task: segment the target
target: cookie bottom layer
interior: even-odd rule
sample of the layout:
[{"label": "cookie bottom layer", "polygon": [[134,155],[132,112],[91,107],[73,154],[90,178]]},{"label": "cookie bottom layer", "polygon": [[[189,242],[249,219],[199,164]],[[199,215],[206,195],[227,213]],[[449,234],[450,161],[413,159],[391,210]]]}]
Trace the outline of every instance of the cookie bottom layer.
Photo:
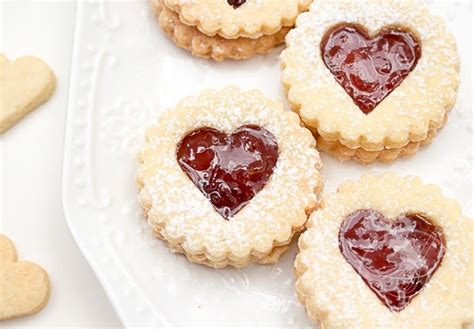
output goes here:
[{"label": "cookie bottom layer", "polygon": [[268,35],[255,39],[246,38],[230,39],[226,39],[219,36],[211,37],[201,32],[195,27],[189,26],[181,22],[178,14],[169,9],[164,5],[162,0],[151,0],[152,5],[159,19],[160,26],[167,36],[178,46],[189,51],[195,56],[207,59],[212,59],[216,61],[221,61],[225,59],[243,60],[251,57],[256,54],[265,54],[271,51],[275,47],[283,43],[286,35],[290,29],[288,28],[283,28],[278,32],[272,35]]},{"label": "cookie bottom layer", "polygon": [[378,151],[368,151],[362,148],[351,149],[337,141],[328,141],[321,137],[320,135],[316,136],[317,142],[317,146],[319,150],[330,154],[342,161],[352,160],[364,164],[369,164],[375,162],[390,162],[402,157],[406,157],[415,154],[421,146],[427,145],[431,143],[439,130],[435,129],[429,132],[426,139],[418,142],[409,142],[406,146],[399,148],[389,148]]},{"label": "cookie bottom layer", "polygon": [[266,264],[272,264],[277,263],[280,258],[289,248],[290,243],[298,238],[301,232],[295,232],[290,240],[287,244],[279,246],[275,246],[267,253],[258,254],[252,253],[243,258],[237,259],[234,257],[224,257],[220,259],[213,259],[205,253],[195,254],[187,253],[180,243],[174,243],[164,238],[162,234],[156,230],[154,232],[156,237],[164,242],[171,251],[175,253],[179,253],[185,255],[188,260],[193,263],[200,264],[215,268],[224,268],[228,266],[239,268],[245,267],[251,263]]}]

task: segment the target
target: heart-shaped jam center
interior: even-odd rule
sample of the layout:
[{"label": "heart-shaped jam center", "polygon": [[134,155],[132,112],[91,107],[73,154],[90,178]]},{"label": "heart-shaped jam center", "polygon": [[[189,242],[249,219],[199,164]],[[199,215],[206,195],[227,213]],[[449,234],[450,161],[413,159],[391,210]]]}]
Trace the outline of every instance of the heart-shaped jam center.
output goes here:
[{"label": "heart-shaped jam center", "polygon": [[421,46],[410,33],[397,29],[385,29],[372,39],[363,28],[355,25],[342,24],[329,31],[321,43],[322,56],[326,65],[337,81],[352,98],[363,113],[367,114],[373,111],[379,103],[383,101],[394,89],[398,87],[415,67],[421,55]]},{"label": "heart-shaped jam center", "polygon": [[228,4],[235,8],[236,9],[242,5],[247,1],[245,0],[227,0]]},{"label": "heart-shaped jam center", "polygon": [[238,128],[231,136],[211,128],[201,128],[190,133],[182,140],[177,149],[177,159],[180,166],[197,187],[209,200],[219,214],[225,219],[232,217],[244,207],[258,192],[262,190],[272,175],[278,158],[278,146],[275,136],[266,129],[253,125],[248,125]]},{"label": "heart-shaped jam center", "polygon": [[388,220],[384,215],[377,211],[368,209],[358,210],[346,217],[339,232],[339,239],[340,251],[346,260],[362,278],[369,287],[390,310],[397,312],[403,310],[422,289],[439,267],[446,250],[444,237],[441,229],[430,222],[426,216],[417,213],[401,215],[394,220]]}]

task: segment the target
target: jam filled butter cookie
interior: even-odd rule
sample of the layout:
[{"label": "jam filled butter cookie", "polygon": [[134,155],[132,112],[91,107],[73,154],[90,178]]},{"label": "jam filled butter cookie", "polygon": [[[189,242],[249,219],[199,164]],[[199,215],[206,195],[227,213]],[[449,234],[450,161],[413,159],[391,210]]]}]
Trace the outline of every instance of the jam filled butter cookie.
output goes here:
[{"label": "jam filled butter cookie", "polygon": [[298,14],[308,9],[311,0],[198,0],[194,1],[180,0],[151,0],[152,5],[159,18],[160,26],[167,35],[171,39],[180,47],[190,51],[193,55],[204,58],[211,58],[218,61],[226,59],[245,59],[257,54],[264,54],[284,42],[284,38],[294,23]]},{"label": "jam filled butter cookie", "polygon": [[417,0],[370,0],[361,2],[352,0],[333,1],[321,0],[313,3],[309,12],[301,15],[294,30],[287,37],[288,48],[282,53],[283,83],[292,107],[317,137],[319,148],[343,160],[351,159],[364,163],[393,160],[398,157],[415,153],[421,145],[428,144],[444,124],[449,110],[454,106],[459,82],[459,58],[453,36],[447,32],[442,18],[431,16],[424,2]]},{"label": "jam filled butter cookie", "polygon": [[184,253],[190,261],[218,268],[230,265],[241,268],[251,262],[264,263],[276,262],[296,234],[304,228],[308,215],[316,207],[321,186],[319,155],[315,148],[315,140],[309,130],[301,127],[298,116],[294,112],[284,111],[282,104],[267,99],[258,91],[243,92],[236,88],[227,88],[221,91],[207,90],[197,97],[186,98],[172,111],[167,112],[157,125],[148,130],[147,143],[140,155],[141,165],[138,172],[139,198],[147,218],[157,237],[165,241],[172,251]]},{"label": "jam filled butter cookie", "polygon": [[295,264],[297,293],[312,319],[321,322],[323,328],[457,328],[474,321],[474,310],[472,306],[474,291],[472,280],[474,276],[474,221],[462,216],[458,203],[444,198],[438,187],[423,184],[417,177],[401,177],[391,174],[380,176],[365,175],[360,181],[344,183],[336,193],[327,196],[322,202],[322,207],[310,217],[307,230],[299,240],[299,252]]}]

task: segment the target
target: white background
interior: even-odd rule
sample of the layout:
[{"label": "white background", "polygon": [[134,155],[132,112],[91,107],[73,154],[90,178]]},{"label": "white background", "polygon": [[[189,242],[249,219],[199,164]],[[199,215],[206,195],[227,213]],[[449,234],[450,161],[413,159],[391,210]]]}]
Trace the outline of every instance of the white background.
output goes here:
[{"label": "white background", "polygon": [[0,0],[0,51],[11,58],[29,54],[37,56],[45,60],[57,75],[58,81],[57,90],[50,101],[35,111],[0,137],[0,232],[10,237],[16,245],[20,258],[40,263],[49,273],[52,286],[50,302],[44,310],[36,315],[0,323],[1,328],[70,326],[79,327],[106,326],[117,327],[121,325],[95,276],[83,258],[72,239],[64,221],[61,200],[61,183],[64,125],[74,29],[75,5],[72,1],[36,1]]}]

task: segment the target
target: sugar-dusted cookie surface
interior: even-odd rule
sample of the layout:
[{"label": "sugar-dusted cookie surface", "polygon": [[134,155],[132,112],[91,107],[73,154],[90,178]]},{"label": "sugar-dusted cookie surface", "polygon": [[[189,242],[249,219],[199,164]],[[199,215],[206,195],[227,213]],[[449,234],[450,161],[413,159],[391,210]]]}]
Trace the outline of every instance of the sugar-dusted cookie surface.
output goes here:
[{"label": "sugar-dusted cookie surface", "polygon": [[299,299],[305,306],[310,317],[325,329],[336,328],[458,328],[474,321],[473,295],[474,259],[474,221],[462,215],[459,205],[453,200],[445,198],[439,188],[433,185],[424,184],[419,178],[411,176],[403,177],[393,174],[375,175],[367,174],[357,181],[349,181],[340,186],[336,193],[326,195],[320,208],[312,214],[308,222],[308,230],[299,238],[299,252],[295,262],[296,288]]},{"label": "sugar-dusted cookie surface", "polygon": [[158,18],[160,26],[167,36],[178,46],[189,51],[195,56],[208,59],[212,59],[216,61],[221,61],[226,59],[243,60],[251,57],[257,54],[265,54],[269,52],[278,45],[284,43],[284,39],[289,30],[289,27],[284,27],[272,35],[265,35],[255,39],[241,37],[236,39],[226,39],[220,36],[209,36],[199,31],[196,27],[187,25],[181,22],[178,14],[163,5],[163,0],[152,0],[151,4]]},{"label": "sugar-dusted cookie surface", "polygon": [[149,223],[158,238],[163,240],[172,251],[185,254],[190,261],[218,268],[227,266],[242,267],[252,263],[275,263],[290,243],[304,228],[309,214],[317,207],[322,186],[322,179],[319,172],[321,163],[314,138],[308,130],[301,126],[298,116],[294,112],[284,110],[283,104],[265,97],[257,90],[243,91],[235,87],[228,87],[222,90],[205,90],[199,96],[184,98],[175,109],[166,112],[161,119],[148,130],[146,144],[140,152],[140,165],[137,176],[140,191],[139,199]]},{"label": "sugar-dusted cookie surface", "polygon": [[11,127],[28,114],[50,98],[55,89],[56,81],[54,74],[48,66],[40,59],[31,56],[21,57],[11,61],[7,57],[0,53],[0,134]]},{"label": "sugar-dusted cookie surface", "polygon": [[0,321],[33,314],[39,312],[47,303],[49,297],[50,287],[50,283],[47,273],[38,265],[28,262],[18,262],[15,246],[6,236],[0,234]]},{"label": "sugar-dusted cookie surface", "polygon": [[312,0],[195,0],[191,1],[187,0],[164,0],[165,5],[170,9],[179,14],[180,21],[187,25],[196,27],[200,31],[205,34],[210,36],[214,36],[218,35],[226,39],[235,39],[243,37],[255,39],[265,35],[273,35],[285,27],[293,27],[297,16],[302,12],[307,10]]},{"label": "sugar-dusted cookie surface", "polygon": [[332,145],[321,149],[341,159],[353,159],[364,163],[395,158],[414,153],[413,145],[428,144],[430,140],[446,121],[447,115],[456,102],[459,79],[460,61],[454,36],[448,31],[442,19],[431,14],[426,4],[420,0],[369,0],[365,1],[347,0],[336,1],[320,0],[312,3],[309,11],[299,16],[295,27],[286,37],[287,48],[282,53],[282,79],[292,109],[298,112],[306,126],[325,142],[317,145]]}]

